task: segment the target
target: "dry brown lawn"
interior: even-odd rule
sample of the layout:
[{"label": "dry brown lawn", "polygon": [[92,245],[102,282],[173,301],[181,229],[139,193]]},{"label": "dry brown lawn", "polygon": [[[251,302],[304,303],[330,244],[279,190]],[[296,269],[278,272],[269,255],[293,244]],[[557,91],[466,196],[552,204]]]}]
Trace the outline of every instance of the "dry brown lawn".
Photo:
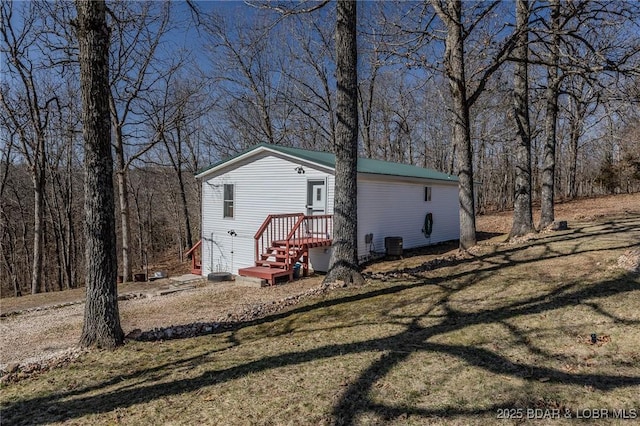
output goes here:
[{"label": "dry brown lawn", "polygon": [[[258,304],[279,300],[292,294],[301,293],[319,284],[320,276],[299,280],[286,286],[266,288],[251,288],[234,286],[231,282],[211,283],[204,281],[196,283],[199,287],[163,296],[119,301],[119,308],[122,326],[126,334],[137,328],[144,331],[163,327],[200,322],[224,321],[228,314],[240,312]],[[14,363],[29,363],[59,355],[76,344],[81,333],[84,313],[84,303],[7,316],[0,321],[0,347],[2,347],[1,367]],[[120,293],[156,294],[158,289],[168,288],[168,283],[129,283],[120,286]],[[83,289],[76,289],[64,297],[66,292],[53,293],[56,303],[79,301],[78,296],[83,297]],[[33,296],[27,296],[11,300],[13,309],[7,308],[10,313],[18,304],[33,309],[34,300],[21,301]],[[50,299],[44,306],[54,304]],[[36,303],[41,295],[34,298]]]},{"label": "dry brown lawn", "polygon": [[[554,211],[556,220],[564,220],[570,223],[577,221],[587,221],[597,219],[605,219],[610,217],[633,213],[640,213],[640,194],[626,194],[593,198],[588,198],[565,202],[556,204]],[[512,211],[483,214],[477,217],[477,228],[478,232],[505,234],[509,233],[512,222]],[[540,222],[540,208],[534,208],[534,221],[536,225]]]},{"label": "dry brown lawn", "polygon": [[[576,211],[568,217],[570,230],[540,234],[521,244],[502,244],[497,240],[479,246],[469,258],[453,258],[432,271],[420,272],[420,268],[434,253],[376,265],[376,278],[362,287],[337,290],[305,301],[292,308],[209,335],[161,342],[130,342],[114,352],[91,351],[70,364],[15,383],[3,384],[0,399],[3,424],[61,423],[68,424],[401,424],[519,424],[543,415],[558,417],[552,424],[576,424],[576,417],[601,416],[591,424],[632,424],[612,417],[640,417],[640,277],[616,267],[620,254],[640,244],[640,196],[609,199],[602,210]],[[217,295],[194,292],[170,309],[195,309],[202,317]],[[149,306],[143,315],[160,319],[174,310],[155,310]],[[284,291],[288,286],[277,286],[266,291]],[[535,424],[549,424],[548,418]],[[134,320],[123,315],[123,322]]]}]

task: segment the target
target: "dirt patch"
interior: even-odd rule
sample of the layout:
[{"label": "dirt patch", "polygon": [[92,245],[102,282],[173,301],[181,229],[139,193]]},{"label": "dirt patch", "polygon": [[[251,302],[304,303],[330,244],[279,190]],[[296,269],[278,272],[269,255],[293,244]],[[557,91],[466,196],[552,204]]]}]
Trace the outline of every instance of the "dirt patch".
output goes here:
[{"label": "dirt patch", "polygon": [[[210,284],[205,281],[200,282],[197,288],[167,295],[148,298],[137,298],[118,302],[123,330],[128,333],[136,329],[145,331],[200,322],[221,322],[236,316],[257,305],[277,301],[319,286],[323,276],[315,276],[283,285],[260,288],[237,287],[231,282]],[[77,343],[82,330],[84,303],[78,303],[70,306],[32,311],[3,318],[0,322],[0,346],[3,348],[0,369],[5,370],[8,365],[16,363],[21,365],[37,363],[50,358],[56,358],[62,355]]]},{"label": "dirt patch", "polygon": [[[30,295],[26,295],[21,297],[8,297],[0,299],[0,317],[10,315],[16,312],[31,310],[42,310],[52,308],[61,307],[66,305],[82,303],[84,301],[86,292],[84,287],[74,289]],[[148,282],[130,282],[118,284],[118,296],[125,296],[135,294],[146,294],[169,288],[175,283],[170,279],[162,279]]]}]

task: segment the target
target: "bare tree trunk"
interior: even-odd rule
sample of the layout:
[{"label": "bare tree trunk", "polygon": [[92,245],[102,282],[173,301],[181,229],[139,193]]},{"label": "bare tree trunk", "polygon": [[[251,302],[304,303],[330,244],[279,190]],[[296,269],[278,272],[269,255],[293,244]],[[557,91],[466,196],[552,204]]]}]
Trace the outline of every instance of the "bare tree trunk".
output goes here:
[{"label": "bare tree trunk", "polygon": [[182,174],[182,172],[179,168],[178,173],[179,190],[180,192],[182,207],[182,212],[185,224],[186,240],[185,242],[187,247],[191,248],[193,245],[193,239],[191,229],[190,217],[188,207],[188,202],[186,196],[186,192],[184,180]]},{"label": "bare tree trunk", "polygon": [[[54,234],[53,242],[54,240],[56,255],[57,253],[56,259],[57,263],[56,268],[56,272],[57,290],[61,292],[64,288],[62,272],[62,258],[63,258],[61,246],[63,243],[60,230],[54,222],[53,228]],[[53,214],[52,216],[52,221],[54,221]]]},{"label": "bare tree trunk", "polygon": [[136,188],[133,188],[133,197],[138,225],[138,231],[137,235],[138,241],[138,256],[140,265],[144,265],[144,250],[146,249],[143,243],[144,227],[141,211],[140,187]]},{"label": "bare tree trunk", "polygon": [[362,120],[362,136],[365,153],[366,158],[373,158],[373,145],[371,128],[373,121],[373,110],[374,92],[378,68],[377,56],[372,65],[373,68],[371,74],[369,83],[366,90],[361,86],[358,91],[359,109]]},{"label": "bare tree trunk", "polygon": [[[571,120],[570,141],[569,152],[570,158],[568,176],[568,195],[570,199],[574,199],[577,195],[577,169],[578,147],[580,132],[580,125],[578,124],[579,118],[575,117]],[[576,109],[580,107],[577,104]]]},{"label": "bare tree trunk", "polygon": [[67,253],[65,260],[65,272],[68,288],[75,288],[76,284],[74,278],[74,256],[76,248],[73,211],[72,205],[74,192],[73,181],[73,170],[74,170],[72,162],[73,156],[72,154],[73,150],[73,138],[71,135],[67,153],[67,193],[65,210],[67,223],[66,226],[66,240],[68,244]]},{"label": "bare tree trunk", "polygon": [[18,279],[16,274],[15,271],[10,271],[11,280],[14,291],[14,296],[17,297],[21,297],[22,293]]},{"label": "bare tree trunk", "polygon": [[555,219],[554,207],[555,185],[555,158],[557,130],[558,102],[559,80],[559,72],[558,65],[559,61],[560,27],[560,4],[559,0],[550,0],[551,14],[551,26],[552,38],[550,48],[550,64],[547,69],[547,86],[545,94],[546,100],[545,135],[545,141],[543,157],[542,187],[541,190],[541,217],[539,229],[543,229],[550,225]]},{"label": "bare tree trunk", "polygon": [[111,150],[111,133],[109,100],[109,29],[106,23],[106,6],[104,1],[92,0],[77,0],[77,29],[79,45],[80,79],[81,84],[83,129],[85,152],[85,220],[86,242],[86,298],[83,331],[80,341],[81,346],[94,346],[106,348],[113,348],[124,343],[124,334],[120,324],[116,284],[117,266],[113,182],[113,162]]},{"label": "bare tree trunk", "polygon": [[188,204],[182,170],[183,161],[182,146],[182,133],[179,127],[176,129],[177,135],[177,153],[176,158],[177,162],[177,166],[176,170],[181,200],[183,217],[185,225],[186,246],[190,248],[193,247],[193,242]]},{"label": "bare tree trunk", "polygon": [[14,248],[13,235],[2,235],[3,240],[7,239],[5,245],[4,241],[0,248],[2,248],[3,259],[5,263],[9,277],[10,277],[13,290],[14,293],[14,297],[21,297],[22,293],[21,288],[15,268],[15,260],[12,255]]},{"label": "bare tree trunk", "polygon": [[116,178],[119,197],[122,253],[122,270],[123,282],[127,282],[132,280],[131,256],[130,243],[130,214],[129,199],[127,177],[128,171],[124,156],[124,144],[121,126],[117,125],[114,126],[116,134],[116,161],[117,167]]},{"label": "bare tree trunk", "polygon": [[328,272],[323,283],[329,283],[341,280],[347,283],[362,284],[364,280],[359,271],[357,252],[357,152],[358,130],[357,87],[356,3],[354,0],[337,0],[337,22],[335,34],[336,57],[337,107],[336,139],[335,150],[335,187],[333,247]]},{"label": "bare tree trunk", "polygon": [[3,151],[2,163],[0,165],[0,171],[2,171],[0,178],[0,251],[10,277],[15,297],[23,296],[16,272],[15,252],[15,242],[14,231],[11,227],[5,207],[5,200],[4,195],[8,178],[11,161],[11,151],[13,147],[12,141],[9,138],[5,151]]},{"label": "bare tree trunk", "polygon": [[0,210],[0,231],[3,231],[0,235],[0,249],[9,277],[10,277],[15,297],[19,297],[22,296],[21,288],[16,271],[15,246],[15,238],[11,231],[8,223],[5,223],[5,216],[4,211]]},{"label": "bare tree trunk", "polygon": [[522,236],[534,231],[532,212],[531,175],[531,134],[529,117],[528,84],[528,27],[529,11],[528,0],[516,0],[516,30],[518,34],[517,44],[513,51],[513,55],[515,59],[514,70],[514,107],[517,131],[516,162],[516,171],[513,220],[510,237]]},{"label": "bare tree trunk", "polygon": [[[45,207],[44,192],[45,176],[44,166],[40,166],[42,159],[36,159],[35,164],[36,170],[34,170],[33,182],[34,196],[34,232],[33,255],[32,272],[31,293],[36,294],[41,291],[43,282],[42,276],[43,264],[44,221]],[[39,155],[44,156],[44,152],[42,150]],[[42,147],[44,147],[44,143],[42,140]]]},{"label": "bare tree trunk", "polygon": [[599,96],[593,91],[592,82],[589,81],[587,76],[580,75],[576,76],[571,76],[573,80],[569,81],[567,91],[569,98],[569,153],[568,182],[567,195],[572,199],[578,195],[578,155],[580,138],[583,134],[585,126],[585,120],[590,111],[593,112],[597,108]]},{"label": "bare tree trunk", "polygon": [[[482,134],[480,137],[480,144],[478,148],[478,160],[479,168],[478,172],[480,176],[480,181],[488,182],[491,179],[488,179],[488,173],[487,171],[488,167],[482,167],[487,164],[486,151],[486,145],[485,138]],[[485,200],[486,193],[479,193],[478,196],[477,203],[475,206],[478,212],[484,211],[485,205]]]},{"label": "bare tree trunk", "polygon": [[51,225],[54,235],[54,241],[56,248],[56,255],[58,274],[58,289],[61,290],[72,287],[72,270],[73,264],[72,253],[75,243],[72,239],[73,235],[72,229],[73,225],[72,201],[73,201],[72,175],[73,171],[71,151],[73,151],[72,142],[72,138],[69,138],[67,147],[62,148],[67,150],[66,165],[63,172],[59,163],[49,165],[50,175],[49,180],[52,182],[50,195],[47,196],[46,203],[51,221]]},{"label": "bare tree trunk", "polygon": [[470,132],[469,102],[467,98],[466,80],[464,58],[464,42],[462,20],[462,6],[460,0],[447,0],[445,11],[438,6],[436,11],[447,26],[447,34],[445,46],[445,70],[449,82],[453,103],[454,122],[452,132],[452,144],[454,148],[455,168],[458,174],[459,181],[460,227],[460,248],[464,250],[476,245],[475,209],[472,152]]}]

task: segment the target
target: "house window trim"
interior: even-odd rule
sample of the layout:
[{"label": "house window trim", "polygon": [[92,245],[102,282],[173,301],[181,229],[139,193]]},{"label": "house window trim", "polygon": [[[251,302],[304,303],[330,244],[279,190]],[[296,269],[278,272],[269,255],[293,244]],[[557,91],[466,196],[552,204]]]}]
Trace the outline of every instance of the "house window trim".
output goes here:
[{"label": "house window trim", "polygon": [[425,186],[424,189],[424,201],[427,202],[431,202],[432,200],[432,186]]},{"label": "house window trim", "polygon": [[[222,217],[227,220],[231,220],[235,219],[235,184],[228,183],[230,184],[223,184],[223,213]],[[227,200],[226,195],[226,187],[231,185],[231,200]],[[227,215],[227,203],[231,203],[230,208],[231,206],[231,215]]]}]

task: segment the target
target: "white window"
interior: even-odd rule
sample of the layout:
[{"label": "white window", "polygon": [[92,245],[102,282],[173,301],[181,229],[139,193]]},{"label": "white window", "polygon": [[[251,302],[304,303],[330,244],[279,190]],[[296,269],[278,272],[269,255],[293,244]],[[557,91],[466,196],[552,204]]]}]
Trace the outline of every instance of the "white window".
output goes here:
[{"label": "white window", "polygon": [[223,218],[234,218],[234,184],[224,184],[224,188],[223,211]]},{"label": "white window", "polygon": [[425,187],[424,196],[424,201],[429,202],[427,201],[431,201],[432,193],[432,187]]}]

